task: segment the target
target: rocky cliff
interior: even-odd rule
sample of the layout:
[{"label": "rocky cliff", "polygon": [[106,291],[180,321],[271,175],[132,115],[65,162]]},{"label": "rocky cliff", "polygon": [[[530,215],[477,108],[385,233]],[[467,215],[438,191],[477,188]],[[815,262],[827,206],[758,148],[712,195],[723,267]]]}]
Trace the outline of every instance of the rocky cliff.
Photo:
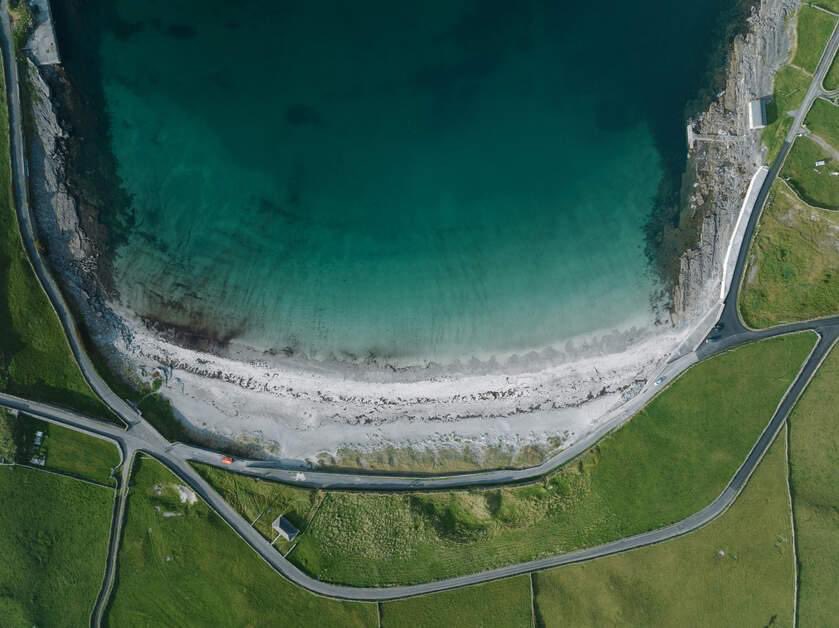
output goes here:
[{"label": "rocky cliff", "polygon": [[692,318],[707,310],[718,297],[722,263],[749,181],[764,157],[759,132],[748,129],[747,108],[750,99],[771,95],[774,73],[788,58],[792,36],[790,16],[797,10],[799,0],[762,0],[750,16],[747,34],[735,37],[730,54],[725,87],[703,114],[690,121],[688,134],[694,137],[690,150],[680,229],[697,229],[698,242],[681,255],[678,280],[673,292],[673,312],[676,322]]}]

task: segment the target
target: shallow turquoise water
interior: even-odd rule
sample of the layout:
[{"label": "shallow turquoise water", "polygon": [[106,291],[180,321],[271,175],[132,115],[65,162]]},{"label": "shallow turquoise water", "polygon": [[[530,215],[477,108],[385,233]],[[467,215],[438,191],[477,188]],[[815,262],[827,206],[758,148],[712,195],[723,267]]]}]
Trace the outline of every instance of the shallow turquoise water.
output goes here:
[{"label": "shallow turquoise water", "polygon": [[731,2],[705,0],[670,13],[672,3],[651,0],[636,8],[605,1],[592,8],[532,0],[520,3],[453,0],[417,3],[316,1],[227,2],[98,0],[81,7],[69,1],[57,13],[76,11],[85,18],[86,35],[69,34],[62,41],[68,69],[84,75],[102,92],[119,177],[131,206],[106,208],[100,219],[108,225],[115,247],[114,280],[123,303],[143,316],[265,348],[290,349],[315,357],[386,357],[402,363],[541,348],[582,333],[653,321],[650,300],[659,285],[644,254],[644,232],[663,176],[678,170],[683,153],[683,106],[698,90],[721,10]]}]

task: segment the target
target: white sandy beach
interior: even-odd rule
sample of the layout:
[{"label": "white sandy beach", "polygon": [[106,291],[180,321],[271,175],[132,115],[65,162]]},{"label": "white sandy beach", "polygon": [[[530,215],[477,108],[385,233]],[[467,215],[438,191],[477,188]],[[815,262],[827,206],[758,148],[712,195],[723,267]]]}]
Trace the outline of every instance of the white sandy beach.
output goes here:
[{"label": "white sandy beach", "polygon": [[560,354],[549,367],[539,360],[530,369],[522,361],[496,362],[493,368],[449,373],[432,369],[426,378],[414,369],[401,376],[380,370],[378,379],[366,371],[363,380],[352,376],[357,367],[252,363],[196,352],[161,340],[136,321],[123,317],[128,331],[115,348],[136,370],[149,378],[155,371],[164,375],[163,393],[187,422],[204,431],[239,442],[260,443],[270,455],[296,459],[314,459],[320,454],[333,454],[343,447],[368,451],[389,445],[431,448],[443,446],[490,445],[512,448],[545,443],[554,436],[569,444],[598,425],[602,418],[634,396],[657,373],[689,335],[693,321],[686,321],[679,329],[667,326],[628,334],[608,333],[610,343],[592,343],[573,357]]},{"label": "white sandy beach", "polygon": [[650,384],[670,361],[693,350],[716,321],[729,286],[749,215],[768,169],[761,167],[755,172],[741,198],[741,206],[729,215],[712,256],[712,272],[702,287],[694,287],[693,311],[677,324],[608,331],[563,343],[569,349],[469,364],[468,368],[434,367],[399,371],[288,360],[243,361],[199,352],[164,341],[126,311],[119,312],[124,327],[114,348],[135,374],[164,377],[161,389],[185,422],[208,434],[237,442],[258,445],[268,457],[315,461],[322,454],[333,456],[342,448],[368,452],[389,446],[428,449],[469,446],[473,449],[490,446],[516,450],[528,445],[546,445],[553,437],[568,446],[608,421],[627,417],[624,408],[634,407],[654,392]]},{"label": "white sandy beach", "polygon": [[[746,130],[744,102],[771,89],[771,76],[788,48],[781,29],[786,4],[781,0],[764,0],[754,22],[754,32],[741,42],[732,62],[727,93],[696,123],[704,134],[729,132],[740,139],[730,147],[720,143],[704,147],[703,161],[709,173],[694,195],[707,198],[706,188],[713,188],[713,209],[703,221],[698,247],[682,257],[682,278],[675,297],[677,313],[673,322],[654,325],[651,319],[626,322],[623,329],[603,330],[544,350],[454,365],[404,369],[310,362],[297,358],[259,358],[255,352],[233,346],[225,357],[199,352],[169,342],[119,306],[91,296],[92,258],[65,187],[54,143],[61,134],[44,85],[36,119],[40,144],[33,142],[36,209],[39,225],[49,238],[52,259],[83,312],[89,329],[116,368],[147,382],[162,375],[161,391],[186,423],[206,435],[259,446],[269,456],[312,460],[343,448],[373,450],[386,446],[461,447],[465,445],[521,447],[560,438],[565,446],[590,433],[651,384],[669,360],[692,350],[714,322],[741,243],[743,226],[751,207],[745,193],[761,157],[758,136]],[[31,78],[37,87],[40,79],[31,67]]]},{"label": "white sandy beach", "polygon": [[525,355],[493,357],[485,362],[398,370],[333,363],[307,362],[296,359],[270,358],[246,361],[244,351],[234,358],[199,352],[165,341],[128,312],[111,303],[120,323],[114,349],[122,364],[147,380],[162,376],[162,392],[186,423],[211,436],[257,446],[269,457],[313,461],[323,454],[334,455],[342,448],[369,451],[391,446],[431,449],[443,447],[500,447],[513,450],[560,439],[565,447],[621,414],[625,406],[637,407],[639,393],[651,396],[651,384],[669,361],[692,351],[714,324],[726,294],[752,206],[767,171],[763,166],[742,187],[738,206],[715,226],[714,248],[707,252],[707,274],[701,286],[691,286],[691,308],[677,323],[657,325],[637,321],[624,330],[608,330],[563,342],[562,347]]}]

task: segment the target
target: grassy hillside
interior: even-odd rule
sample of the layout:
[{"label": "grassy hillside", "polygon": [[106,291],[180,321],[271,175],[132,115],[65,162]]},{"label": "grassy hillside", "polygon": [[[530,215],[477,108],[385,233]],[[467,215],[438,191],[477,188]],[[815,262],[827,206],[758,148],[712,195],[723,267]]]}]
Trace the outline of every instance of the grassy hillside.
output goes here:
[{"label": "grassy hillside", "polygon": [[[772,447],[741,495],[729,511],[703,529],[682,538],[617,556],[535,574],[536,607],[540,625],[547,628],[621,626],[645,627],[654,626],[769,626],[783,628],[793,626],[794,554],[786,484],[787,468],[783,435]],[[830,625],[801,622],[802,626]]]},{"label": "grassy hillside", "polygon": [[799,626],[834,626],[839,613],[839,599],[836,595],[836,585],[839,580],[839,471],[836,466],[839,459],[839,428],[836,409],[839,404],[839,351],[835,347],[826,360],[790,418],[791,476],[800,573],[799,580]]},{"label": "grassy hillside", "polygon": [[699,510],[717,496],[751,448],[813,344],[814,336],[806,333],[748,345],[704,362],[687,372],[624,427],[567,468],[534,485],[498,489],[416,494],[375,494],[329,493],[289,558],[320,579],[362,585],[420,582],[476,571],[586,547],[665,525]]},{"label": "grassy hillside", "polygon": [[782,182],[775,182],[765,207],[750,252],[748,265],[740,295],[741,313],[747,324],[755,328],[762,328],[782,323],[825,316],[839,313],[839,250],[835,245],[839,230],[839,213],[814,208],[805,204]]},{"label": "grassy hillside", "polygon": [[55,628],[77,628],[89,625],[89,616],[101,583],[104,571],[113,498],[112,490],[22,467],[0,467],[0,552],[3,558],[0,562],[0,624],[5,628],[29,628],[36,626]]},{"label": "grassy hillside", "polygon": [[140,458],[134,472],[122,545],[120,550],[118,578],[106,624],[117,628],[173,626],[185,627],[226,626],[310,626],[344,628],[376,626],[376,605],[335,602],[317,597],[293,585],[275,573],[213,512],[199,498],[193,503],[180,497],[177,488],[181,484],[168,470],[152,459]]}]

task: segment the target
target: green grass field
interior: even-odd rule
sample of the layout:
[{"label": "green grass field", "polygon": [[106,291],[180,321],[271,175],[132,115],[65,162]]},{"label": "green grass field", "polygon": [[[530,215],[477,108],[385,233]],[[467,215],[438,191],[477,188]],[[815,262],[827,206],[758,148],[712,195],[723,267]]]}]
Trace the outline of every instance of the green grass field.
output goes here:
[{"label": "green grass field", "polygon": [[418,494],[383,494],[329,493],[290,557],[298,565],[322,580],[361,585],[374,585],[428,581],[551,555],[616,539],[677,521],[707,505],[720,493],[769,420],[779,400],[812,347],[815,336],[806,333],[751,344],[706,361],[688,371],[627,424],[573,464],[534,485],[496,489]]},{"label": "green grass field", "polygon": [[11,464],[15,462],[17,449],[14,436],[15,434],[16,419],[10,412],[3,408],[0,408],[0,464]]},{"label": "green grass field", "polygon": [[791,476],[799,562],[799,626],[834,626],[839,613],[839,598],[836,594],[836,587],[839,582],[839,469],[839,426],[836,409],[839,404],[839,349],[834,348],[820,369],[790,418],[790,442]]},{"label": "green grass field", "polygon": [[24,415],[19,415],[16,421],[16,437],[19,462],[28,463],[33,453],[33,442],[36,431],[41,431],[45,435],[40,450],[46,453],[46,461],[45,468],[70,474],[82,478],[108,485],[115,485],[110,471],[121,463],[118,448],[110,442],[92,437],[58,425],[52,424]]},{"label": "green grass field", "polygon": [[103,578],[114,491],[23,467],[0,467],[0,555],[0,624],[5,628],[30,628],[34,626],[78,628],[89,625],[89,616]]},{"label": "green grass field", "polygon": [[823,139],[839,150],[839,108],[828,101],[820,98],[815,100],[806,118],[805,124],[810,131],[818,135]]},{"label": "green grass field", "polygon": [[796,110],[800,107],[812,77],[798,68],[788,65],[779,69],[774,78],[773,98],[767,107],[769,123],[762,133],[762,141],[767,147],[767,163],[774,161],[792,124],[792,118],[788,113]]},{"label": "green grass field", "polygon": [[836,19],[823,11],[805,5],[799,10],[797,29],[797,46],[792,63],[812,74],[815,72],[823,50],[833,30]]},{"label": "green grass field", "polygon": [[813,0],[810,4],[821,7],[834,12],[835,13],[839,13],[839,0]]},{"label": "green grass field", "polygon": [[[769,626],[781,628],[793,626],[794,554],[786,484],[787,470],[783,434],[774,444],[739,498],[727,512],[706,527],[679,539],[617,556],[535,574],[536,608],[540,625],[545,627],[660,626]],[[802,622],[801,626],[830,625]]]},{"label": "green grass field", "polygon": [[[322,494],[315,491],[296,488],[277,483],[263,481],[259,479],[224,471],[211,466],[192,462],[193,467],[204,477],[223,498],[249,521],[267,539],[273,542],[277,535],[270,526],[277,516],[284,515],[302,532],[308,525],[309,518],[322,498]],[[274,545],[284,552],[289,548],[287,542],[281,539]]]},{"label": "green grass field", "polygon": [[532,624],[531,597],[529,576],[521,576],[500,581],[402,601],[385,603],[382,610],[382,628],[439,628],[445,626],[460,628],[530,628]]},{"label": "green grass field", "polygon": [[5,100],[5,85],[0,75],[0,327],[3,331],[0,335],[0,390],[24,397],[58,404],[97,416],[108,417],[109,413],[86,384],[73,358],[62,328],[35,276],[22,245],[12,197],[8,127],[8,113]]},{"label": "green grass field", "polygon": [[750,252],[748,266],[740,294],[740,309],[745,322],[753,328],[763,328],[786,322],[815,318],[839,313],[839,250],[835,245],[839,227],[839,214],[805,205],[782,181],[776,181],[763,212]]},{"label": "green grass field", "polygon": [[310,626],[343,628],[360,627],[371,628],[377,625],[375,605],[335,602],[314,596],[290,583],[275,573],[213,512],[200,500],[193,504],[183,503],[177,493],[178,480],[157,461],[140,457],[134,472],[119,560],[117,582],[108,612],[107,625],[117,628],[175,626],[183,627],[228,626]]},{"label": "green grass field", "polygon": [[[805,202],[815,206],[833,210],[839,209],[839,177],[831,174],[839,170],[839,161],[832,159],[828,151],[807,137],[797,137],[785,162],[781,175]],[[825,161],[824,165],[816,166],[815,163]]]},{"label": "green grass field", "polygon": [[839,54],[834,59],[823,83],[824,88],[828,90],[834,90],[839,88]]}]

